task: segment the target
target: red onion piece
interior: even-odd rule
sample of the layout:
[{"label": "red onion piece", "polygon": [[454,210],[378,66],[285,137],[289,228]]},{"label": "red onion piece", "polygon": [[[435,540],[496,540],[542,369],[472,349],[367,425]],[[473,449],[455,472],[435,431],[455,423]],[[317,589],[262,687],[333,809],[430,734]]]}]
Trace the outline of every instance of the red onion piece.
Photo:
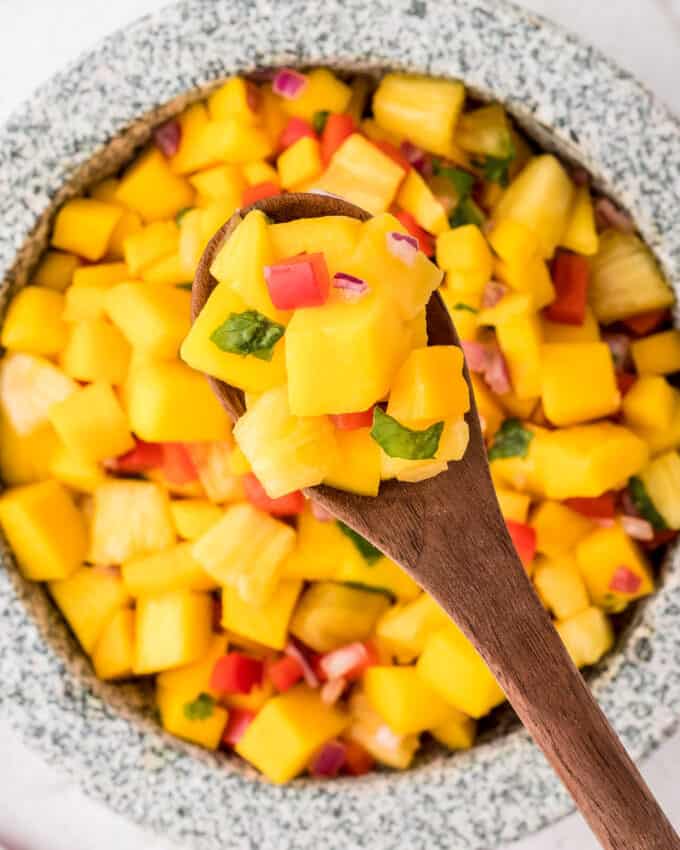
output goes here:
[{"label": "red onion piece", "polygon": [[491,308],[498,304],[507,293],[508,291],[508,287],[499,281],[491,280],[486,285],[482,294],[482,308]]},{"label": "red onion piece", "polygon": [[284,653],[296,659],[300,664],[302,668],[305,681],[308,686],[314,688],[319,687],[320,682],[309,662],[302,651],[290,640],[284,649]]},{"label": "red onion piece", "polygon": [[311,500],[311,510],[314,517],[317,521],[326,522],[334,520],[334,516],[324,507],[314,500]]},{"label": "red onion piece", "polygon": [[461,344],[467,363],[468,367],[472,372],[481,373],[485,370],[488,360],[488,356],[487,347],[481,343],[473,341],[463,340]]},{"label": "red onion piece", "polygon": [[630,350],[631,340],[629,336],[623,333],[612,333],[604,333],[602,339],[609,346],[614,363],[615,368],[620,371],[631,365]]},{"label": "red onion piece", "polygon": [[327,681],[321,688],[320,693],[321,701],[328,705],[333,705],[340,699],[347,685],[347,681],[343,678],[338,678]]},{"label": "red onion piece", "polygon": [[344,272],[337,272],[333,278],[333,284],[334,288],[340,290],[347,300],[357,301],[365,295],[369,290],[368,284],[365,280]]},{"label": "red onion piece", "polygon": [[174,119],[161,125],[154,130],[153,135],[154,141],[165,157],[172,157],[178,152],[181,142],[182,133],[180,123]]},{"label": "red onion piece", "polygon": [[590,183],[590,178],[588,172],[584,168],[580,167],[576,167],[572,169],[571,176],[572,180],[576,186],[586,186]]},{"label": "red onion piece", "polygon": [[326,743],[317,754],[312,761],[309,767],[309,771],[312,776],[323,778],[331,778],[337,775],[345,762],[346,754],[346,749],[345,745],[335,739]]},{"label": "red onion piece", "polygon": [[642,541],[650,541],[654,539],[654,527],[646,520],[637,516],[632,516],[624,514],[620,518],[620,523],[622,527],[631,538]]},{"label": "red onion piece", "polygon": [[502,395],[511,391],[512,387],[507,363],[502,353],[498,349],[492,353],[492,359],[484,374],[484,379],[494,393],[498,395]]},{"label": "red onion piece", "polygon": [[496,345],[487,345],[473,341],[461,341],[469,370],[480,374],[493,392],[500,395],[511,391],[511,383],[506,359]]},{"label": "red onion piece", "polygon": [[410,267],[414,264],[418,251],[418,242],[416,238],[411,235],[394,231],[386,234],[387,247],[391,254],[403,262]]},{"label": "red onion piece", "polygon": [[430,156],[421,148],[407,140],[401,143],[400,148],[401,152],[412,166],[424,177],[428,177],[432,175],[432,161]]},{"label": "red onion piece", "polygon": [[324,675],[330,680],[340,678],[345,676],[368,662],[369,658],[369,651],[366,645],[360,642],[354,642],[326,653],[322,658],[321,669]]},{"label": "red onion piece", "polygon": [[272,83],[272,89],[274,93],[286,99],[293,100],[300,96],[307,85],[307,77],[303,74],[293,69],[283,68],[278,71],[275,76]]},{"label": "red onion piece", "polygon": [[637,592],[642,582],[641,577],[635,573],[627,566],[621,564],[615,571],[609,583],[609,589],[615,591],[632,594]]},{"label": "red onion piece", "polygon": [[629,234],[635,232],[635,224],[629,215],[617,207],[612,201],[607,198],[599,198],[595,203],[595,214],[597,223],[601,228],[610,227],[620,232]]}]

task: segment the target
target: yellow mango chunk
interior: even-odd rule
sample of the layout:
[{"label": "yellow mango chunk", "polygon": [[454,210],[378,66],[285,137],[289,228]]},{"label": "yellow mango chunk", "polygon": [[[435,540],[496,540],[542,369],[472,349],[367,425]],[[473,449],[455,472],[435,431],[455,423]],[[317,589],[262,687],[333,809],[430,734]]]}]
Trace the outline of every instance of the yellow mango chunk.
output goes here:
[{"label": "yellow mango chunk", "polygon": [[151,597],[140,598],[137,603],[135,629],[135,647],[133,669],[135,675],[144,675],[192,663],[202,657],[209,649],[212,639],[212,601],[209,594],[184,590],[171,592]]},{"label": "yellow mango chunk", "polygon": [[626,424],[635,429],[647,429],[666,430],[671,427],[675,410],[677,391],[662,377],[658,375],[642,375],[633,385],[623,399],[622,408]]},{"label": "yellow mango chunk", "polygon": [[123,283],[112,288],[106,295],[105,304],[108,315],[133,347],[144,350],[151,357],[172,358],[177,355],[180,345],[190,327],[190,293],[181,290],[141,283]]},{"label": "yellow mango chunk", "polygon": [[452,706],[472,717],[478,718],[486,714],[505,700],[505,695],[482,659],[472,645],[454,623],[449,625],[429,636],[416,667],[418,673],[428,685]]},{"label": "yellow mango chunk", "polygon": [[214,634],[206,653],[193,663],[173,669],[163,671],[158,674],[156,681],[159,692],[164,690],[188,692],[192,693],[194,697],[201,693],[206,693],[216,698],[221,695],[210,687],[211,676],[217,660],[227,652],[228,644],[228,637],[224,634]]},{"label": "yellow mango chunk", "polygon": [[573,555],[564,555],[554,560],[542,559],[535,565],[533,580],[536,589],[544,605],[552,612],[556,619],[563,620],[578,614],[588,608],[590,604],[590,599],[587,588],[579,571],[577,563]]},{"label": "yellow mango chunk", "polygon": [[315,518],[311,508],[307,507],[298,518],[296,544],[283,566],[283,574],[288,578],[297,578],[309,581],[315,581],[336,578],[343,564],[361,557],[348,537],[340,531],[335,521],[321,522]]},{"label": "yellow mango chunk", "polygon": [[290,623],[290,633],[318,652],[326,652],[355,641],[363,641],[370,637],[376,622],[389,606],[389,599],[384,594],[351,586],[329,582],[319,582],[309,586],[300,599]]},{"label": "yellow mango chunk", "polygon": [[386,211],[395,199],[399,186],[405,175],[404,169],[369,141],[356,132],[346,139],[335,152],[328,167],[313,188],[340,196],[374,215]]},{"label": "yellow mango chunk", "polygon": [[427,593],[422,593],[415,599],[407,603],[393,606],[381,617],[376,626],[376,635],[380,644],[401,663],[409,663],[421,654],[430,635],[446,625],[450,620],[436,602]]},{"label": "yellow mango chunk", "polygon": [[61,293],[49,288],[34,286],[27,286],[18,292],[9,305],[0,336],[0,344],[9,350],[19,351],[48,356],[58,353],[65,345],[67,334],[67,326],[62,317],[64,306],[64,297]]},{"label": "yellow mango chunk", "polygon": [[377,496],[381,478],[381,459],[379,445],[371,438],[369,428],[361,428],[348,431],[335,430],[336,458],[323,482],[330,486],[369,496]]},{"label": "yellow mango chunk", "polygon": [[606,614],[599,608],[593,606],[565,620],[560,621],[555,624],[556,628],[572,659],[578,668],[595,664],[611,649],[614,643],[614,634],[612,626]]},{"label": "yellow mango chunk", "polygon": [[492,393],[481,377],[477,375],[471,374],[470,377],[474,394],[483,435],[488,440],[492,439],[506,417],[502,407],[499,403],[496,396]]},{"label": "yellow mango chunk", "polygon": [[427,231],[436,235],[442,234],[451,228],[444,208],[420,174],[413,167],[408,173],[401,186],[397,195],[396,204],[404,210],[411,214],[418,224]]},{"label": "yellow mango chunk", "polygon": [[133,610],[129,608],[120,608],[114,614],[104,628],[92,652],[92,660],[96,675],[103,680],[110,680],[130,677],[132,673],[134,642],[134,625],[135,615]]},{"label": "yellow mango chunk", "polygon": [[20,571],[25,578],[35,581],[47,581],[67,578],[78,568],[85,557],[87,546],[87,532],[84,519],[65,487],[56,481],[47,481],[13,489],[5,492],[0,500],[0,525],[14,554]]},{"label": "yellow mango chunk", "polygon": [[289,691],[270,700],[256,716],[236,745],[236,753],[259,769],[268,779],[278,784],[286,782],[300,773],[323,744],[339,735],[348,724],[348,717],[337,708],[324,704],[317,692],[304,685],[299,685]]},{"label": "yellow mango chunk", "polygon": [[295,545],[295,531],[288,525],[255,509],[251,504],[244,503],[230,506],[219,521],[208,529],[191,547],[192,555],[208,574],[221,586],[233,585],[245,601],[255,604],[267,601],[273,594],[280,577],[283,561]]},{"label": "yellow mango chunk", "polygon": [[53,405],[50,410],[49,420],[69,451],[86,460],[95,462],[121,455],[133,448],[135,444],[125,414],[110,384],[98,382],[81,388],[64,400]]},{"label": "yellow mango chunk", "polygon": [[78,491],[90,493],[102,484],[106,483],[107,478],[100,464],[86,459],[81,455],[73,452],[66,447],[60,440],[49,460],[49,475],[71,488]]},{"label": "yellow mango chunk", "polygon": [[51,471],[52,460],[60,445],[60,442],[49,422],[24,435],[17,432],[4,413],[0,413],[0,477],[6,486],[15,486],[34,483],[54,476]]},{"label": "yellow mango chunk", "polygon": [[65,373],[76,380],[89,382],[100,381],[118,385],[123,383],[127,374],[130,357],[130,345],[118,329],[103,319],[90,319],[75,322],[71,325],[66,343],[60,356],[60,364]]},{"label": "yellow mango chunk", "polygon": [[254,86],[242,77],[233,76],[209,96],[207,103],[211,118],[218,120],[233,117],[247,124],[257,123],[258,118],[256,106],[258,93]]},{"label": "yellow mango chunk", "polygon": [[469,224],[443,232],[437,237],[436,246],[437,265],[446,272],[455,271],[474,277],[470,290],[480,292],[492,276],[493,264],[493,258],[487,242],[477,225]]},{"label": "yellow mango chunk", "polygon": [[542,386],[541,343],[541,324],[535,313],[517,316],[498,325],[496,329],[499,346],[506,359],[514,393],[521,400],[532,399],[541,394]]},{"label": "yellow mango chunk", "polygon": [[638,374],[668,374],[680,371],[680,331],[676,329],[671,329],[634,341],[631,345],[631,352]]},{"label": "yellow mango chunk", "polygon": [[177,251],[179,244],[179,229],[176,223],[171,220],[153,222],[138,232],[130,235],[125,241],[124,246],[125,261],[131,275],[135,277],[158,261]]},{"label": "yellow mango chunk", "polygon": [[171,512],[177,535],[181,538],[187,540],[196,540],[222,517],[222,510],[212,502],[204,499],[183,499],[171,501]]},{"label": "yellow mango chunk", "polygon": [[274,256],[276,261],[287,259],[301,253],[323,252],[324,256],[331,277],[346,266],[348,257],[352,254],[358,241],[361,230],[361,221],[344,216],[326,216],[318,218],[293,220],[289,222],[272,224],[268,227]]},{"label": "yellow mango chunk", "polygon": [[[545,414],[550,421],[559,426],[572,425],[609,416],[620,408],[621,396],[617,386],[614,366],[609,347],[606,343],[557,343],[542,345],[542,398]],[[584,382],[584,375],[588,375],[588,380]]]},{"label": "yellow mango chunk", "polygon": [[280,582],[273,596],[264,603],[252,604],[245,601],[234,587],[224,587],[222,594],[222,625],[228,632],[280,651],[286,645],[289,623],[302,588],[302,582],[298,580],[285,580]]},{"label": "yellow mango chunk", "polygon": [[240,206],[242,196],[247,184],[243,171],[240,167],[226,164],[212,167],[196,173],[189,177],[189,181],[198,193],[200,199],[229,201],[235,209]]},{"label": "yellow mango chunk", "polygon": [[113,231],[123,213],[122,208],[114,204],[106,204],[92,199],[80,198],[67,202],[58,212],[55,220],[51,243],[55,247],[65,251],[71,252],[91,261],[98,261],[106,254]]},{"label": "yellow mango chunk", "polygon": [[124,282],[130,277],[125,263],[104,263],[78,268],[73,276],[73,285],[66,290],[65,297],[65,304],[63,318],[68,321],[74,321],[100,318],[104,315],[106,294],[114,285]]},{"label": "yellow mango chunk", "polygon": [[326,111],[336,113],[341,113],[345,112],[349,104],[352,94],[350,87],[335,76],[330,70],[323,68],[317,68],[305,74],[306,80],[305,86],[297,97],[292,99],[281,99],[281,106],[288,114],[300,117],[311,121],[317,111]]},{"label": "yellow mango chunk", "polygon": [[[259,397],[239,420],[234,428],[234,437],[270,498],[275,498],[299,489],[321,483],[334,466],[337,449],[334,429],[328,417],[318,416],[296,416],[292,414],[288,403],[289,391],[285,386],[270,390]],[[315,312],[308,309],[295,315]]]},{"label": "yellow mango chunk", "polygon": [[526,494],[516,492],[512,490],[499,487],[496,487],[496,496],[498,500],[501,512],[506,520],[508,519],[525,524],[530,504],[530,497]]},{"label": "yellow mango chunk", "polygon": [[280,154],[277,160],[277,165],[281,186],[285,189],[291,190],[317,178],[323,170],[321,155],[320,144],[318,140],[310,137],[301,137]]},{"label": "yellow mango chunk", "polygon": [[597,253],[599,245],[599,237],[597,233],[593,205],[589,187],[585,185],[575,188],[573,201],[566,229],[560,243],[563,247],[583,255],[591,256]]},{"label": "yellow mango chunk", "polygon": [[447,719],[442,723],[429,731],[437,741],[451,750],[466,750],[471,748],[474,743],[476,735],[476,722],[463,713],[450,708],[450,713]]},{"label": "yellow mango chunk", "polygon": [[[217,400],[204,376],[177,361],[149,361],[130,371],[127,389],[127,408],[131,428],[136,435],[148,442],[187,442],[225,439],[231,431],[230,420]],[[178,406],[177,399],[182,399],[182,404]]]},{"label": "yellow mango chunk", "polygon": [[61,292],[71,285],[74,272],[81,265],[82,260],[76,255],[59,251],[48,250],[43,256],[33,274],[31,281],[33,285],[46,287]]},{"label": "yellow mango chunk", "polygon": [[90,655],[116,610],[127,604],[129,598],[117,571],[104,568],[83,566],[68,578],[49,582],[49,591],[85,651]]},{"label": "yellow mango chunk", "polygon": [[489,236],[489,243],[497,255],[505,262],[516,267],[528,266],[539,254],[539,244],[537,236],[531,228],[519,221],[511,219],[504,219],[497,222]]},{"label": "yellow mango chunk", "polygon": [[394,378],[388,401],[387,413],[401,422],[418,423],[424,428],[433,421],[460,417],[470,409],[469,389],[463,375],[464,360],[462,350],[455,346],[430,346],[412,351]]},{"label": "yellow mango chunk", "polygon": [[680,392],[673,390],[674,402],[674,410],[671,422],[669,427],[663,429],[651,428],[636,428],[635,433],[647,443],[651,455],[655,456],[680,447]]},{"label": "yellow mango chunk", "polygon": [[450,705],[428,686],[413,666],[394,667],[386,666],[372,666],[365,672],[363,682],[365,693],[372,705],[390,727],[399,735],[415,734],[436,727],[446,721],[450,714]]},{"label": "yellow mango chunk", "polygon": [[273,145],[265,130],[260,127],[246,124],[237,120],[233,116],[225,119],[209,120],[186,138],[186,142],[172,161],[173,170],[178,173],[186,174],[205,169],[224,163],[237,165],[253,160],[265,159],[273,153]]},{"label": "yellow mango chunk", "polygon": [[365,693],[359,689],[355,689],[350,697],[349,706],[351,722],[345,737],[358,743],[365,749],[380,763],[399,769],[405,769],[409,767],[419,746],[419,735],[398,735],[385,723],[380,715],[373,708]]},{"label": "yellow mango chunk", "polygon": [[173,286],[177,286],[181,284],[183,288],[187,288],[191,283],[183,261],[178,252],[169,255],[150,266],[141,274],[142,281],[152,284],[163,284]]},{"label": "yellow mango chunk", "polygon": [[285,336],[274,345],[272,360],[264,360],[252,355],[243,355],[222,350],[210,337],[231,315],[243,313],[249,308],[233,290],[229,282],[222,282],[216,286],[192,326],[181,347],[181,357],[190,366],[249,392],[262,392],[285,383]]},{"label": "yellow mango chunk", "polygon": [[593,523],[586,517],[558,502],[552,501],[544,501],[533,512],[530,523],[536,533],[536,545],[537,551],[551,558],[556,558],[572,551],[578,542],[593,530]]},{"label": "yellow mango chunk", "polygon": [[193,556],[191,543],[180,543],[150,554],[144,555],[125,562],[121,568],[122,578],[128,592],[132,597],[153,596],[168,592],[184,590],[214,590],[218,585],[203,569]]},{"label": "yellow mango chunk", "polygon": [[178,212],[192,206],[194,199],[194,191],[186,180],[172,172],[164,155],[158,149],[152,148],[139,157],[125,173],[116,192],[116,200],[140,214],[143,219],[148,222],[174,218]]},{"label": "yellow mango chunk", "polygon": [[154,552],[169,546],[176,541],[170,513],[167,493],[157,484],[151,482],[119,480],[107,482],[95,490],[92,510],[90,550],[87,558],[90,562],[103,565],[120,564],[139,556]]},{"label": "yellow mango chunk", "polygon": [[209,750],[217,750],[228,720],[228,711],[215,703],[213,699],[202,693],[197,694],[192,690],[163,688],[157,690],[157,700],[162,726],[169,733],[179,738],[199,745]]},{"label": "yellow mango chunk", "polygon": [[190,174],[202,166],[196,164],[197,158],[200,159],[202,153],[200,141],[205,128],[211,118],[205,103],[199,101],[188,106],[176,119],[180,127],[180,143],[178,151],[168,159],[170,170],[176,174]]},{"label": "yellow mango chunk", "polygon": [[141,217],[138,213],[128,209],[124,209],[123,213],[112,233],[110,238],[106,257],[113,260],[121,260],[125,258],[124,246],[126,239],[134,234],[138,233],[143,229],[143,225]]},{"label": "yellow mango chunk", "polygon": [[[266,703],[274,694],[274,686],[267,678],[260,685],[253,687],[249,693],[245,694],[231,694],[223,697],[224,701],[229,708],[241,709],[246,711],[259,712]],[[244,648],[251,651],[260,654],[263,652],[262,647],[253,643],[248,647],[244,642]],[[234,636],[234,641],[237,643],[244,639]]]},{"label": "yellow mango chunk", "polygon": [[550,321],[544,318],[541,323],[544,343],[574,343],[599,342],[601,337],[598,323],[591,308],[587,306],[583,325],[571,325]]},{"label": "yellow mango chunk", "polygon": [[[278,186],[280,182],[278,173],[275,167],[265,160],[244,163],[241,170],[247,185],[252,186],[267,182],[271,182]],[[275,139],[278,141],[278,134]],[[287,121],[287,117],[284,122]]]},{"label": "yellow mango chunk", "polygon": [[579,543],[576,550],[576,559],[590,596],[594,604],[610,612],[618,612],[626,608],[631,601],[648,595],[654,591],[654,583],[650,567],[642,551],[619,525],[609,528],[601,528],[594,531]]},{"label": "yellow mango chunk", "polygon": [[409,138],[415,144],[431,152],[445,156],[450,154],[453,143],[454,131],[463,107],[465,96],[465,88],[461,82],[391,72],[382,79],[373,97],[373,113],[378,124],[392,133]]}]

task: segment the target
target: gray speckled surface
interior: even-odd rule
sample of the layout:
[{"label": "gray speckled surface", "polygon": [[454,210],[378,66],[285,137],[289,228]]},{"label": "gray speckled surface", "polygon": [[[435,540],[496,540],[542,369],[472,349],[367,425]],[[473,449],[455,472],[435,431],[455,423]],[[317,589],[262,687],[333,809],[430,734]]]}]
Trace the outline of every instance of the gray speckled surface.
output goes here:
[{"label": "gray speckled surface", "polygon": [[[343,67],[401,67],[462,78],[479,90],[508,102],[520,117],[553,128],[559,144],[569,152],[578,141],[579,158],[633,213],[674,283],[680,281],[680,232],[673,226],[680,210],[680,126],[643,88],[591,48],[515,8],[492,0],[396,0],[367,3],[327,0],[321,9],[312,1],[189,0],[117,34],[43,87],[0,131],[0,274],[8,283],[25,272],[14,260],[44,211],[95,152],[142,115],[183,93],[235,71],[261,64],[325,62]],[[455,758],[434,757],[407,774],[384,774],[326,784],[301,781],[283,789],[271,787],[244,770],[163,736],[153,727],[143,692],[99,684],[40,589],[23,584],[6,557],[0,578],[0,707],[34,746],[118,811],[199,850],[303,850],[323,844],[341,850],[371,846],[380,850],[454,847],[458,850],[496,847],[566,814],[571,805],[544,761],[520,730]],[[680,562],[677,552],[660,592],[644,607],[621,652],[606,662],[594,686],[597,694],[632,755],[639,758],[660,742],[680,715]]]}]

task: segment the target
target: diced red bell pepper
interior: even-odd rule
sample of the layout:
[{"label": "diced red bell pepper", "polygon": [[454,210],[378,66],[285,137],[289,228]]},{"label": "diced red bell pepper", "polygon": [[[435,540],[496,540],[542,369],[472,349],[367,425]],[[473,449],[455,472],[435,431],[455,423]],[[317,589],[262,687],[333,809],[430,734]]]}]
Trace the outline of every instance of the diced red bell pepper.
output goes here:
[{"label": "diced red bell pepper", "polygon": [[189,483],[198,479],[198,474],[188,449],[183,443],[162,443],[163,458],[162,469],[164,478],[170,483],[179,485]]},{"label": "diced red bell pepper", "polygon": [[303,678],[304,672],[302,665],[295,657],[289,655],[285,655],[277,660],[270,663],[267,667],[267,674],[276,689],[280,692],[285,692]]},{"label": "diced red bell pepper", "polygon": [[182,131],[180,123],[177,120],[173,119],[166,122],[155,129],[153,135],[154,141],[156,145],[167,158],[174,156],[178,151],[180,147],[182,138]]},{"label": "diced red bell pepper", "polygon": [[222,743],[234,748],[256,716],[255,712],[249,710],[236,708],[230,708],[228,721],[222,736]]},{"label": "diced red bell pepper", "polygon": [[613,591],[624,593],[633,594],[637,592],[642,582],[642,578],[625,565],[617,567],[610,581],[608,588]]},{"label": "diced red bell pepper", "polygon": [[637,336],[643,336],[651,332],[670,319],[671,315],[667,308],[663,308],[642,313],[624,320],[623,324]]},{"label": "diced red bell pepper", "polygon": [[507,519],[506,524],[509,533],[518,555],[523,564],[526,568],[530,566],[535,556],[536,550],[536,533],[535,529],[527,524]]},{"label": "diced red bell pepper", "polygon": [[626,395],[635,383],[637,380],[637,376],[633,373],[622,371],[616,371],[616,379],[618,388],[622,396]]},{"label": "diced red bell pepper", "polygon": [[210,688],[218,693],[227,694],[241,693],[246,694],[262,682],[264,666],[262,661],[247,655],[237,652],[231,652],[218,659],[211,674]]},{"label": "diced red bell pepper", "polygon": [[359,776],[364,775],[372,770],[375,764],[375,760],[371,754],[363,747],[355,741],[349,740],[345,742],[345,761],[343,770],[353,776]]},{"label": "diced red bell pepper", "polygon": [[582,325],[585,320],[589,279],[590,272],[587,258],[581,255],[560,251],[553,262],[552,276],[556,294],[555,300],[545,308],[545,315],[550,321],[574,325]]},{"label": "diced red bell pepper", "polygon": [[387,141],[374,141],[372,144],[380,150],[408,173],[412,167],[410,162],[400,149]]},{"label": "diced red bell pepper", "polygon": [[435,250],[435,238],[419,225],[411,214],[404,210],[400,210],[395,213],[395,217],[404,225],[410,234],[418,240],[419,246],[419,250],[429,257],[433,257]]},{"label": "diced red bell pepper", "polygon": [[249,187],[244,190],[241,201],[242,207],[247,207],[259,201],[267,198],[276,196],[281,194],[281,190],[279,185],[272,181],[266,181]]},{"label": "diced red bell pepper", "polygon": [[345,431],[355,430],[359,428],[371,427],[373,422],[373,407],[368,410],[356,413],[349,413],[345,414],[331,415],[331,419],[333,423],[338,430]]},{"label": "diced red bell pepper", "polygon": [[369,667],[377,664],[379,660],[376,648],[371,642],[355,642],[323,654],[319,659],[318,666],[325,680],[343,678],[347,680],[353,680],[359,678]]},{"label": "diced red bell pepper", "polygon": [[279,148],[283,150],[289,147],[302,138],[307,137],[319,139],[311,123],[299,117],[294,116],[289,119],[279,139]]},{"label": "diced red bell pepper", "polygon": [[575,497],[564,500],[564,504],[570,509],[587,517],[597,519],[614,519],[616,511],[616,493],[609,491],[600,496],[591,498],[587,498]]},{"label": "diced red bell pepper", "polygon": [[252,505],[262,511],[275,516],[293,516],[303,512],[305,505],[305,498],[301,491],[296,491],[275,499],[270,498],[254,474],[248,473],[242,480],[246,496]]},{"label": "diced red bell pepper", "polygon": [[126,473],[138,473],[162,467],[164,458],[163,446],[158,443],[148,443],[135,438],[135,447],[126,453],[108,461],[106,465],[112,471]]},{"label": "diced red bell pepper", "polygon": [[345,140],[356,131],[356,127],[355,122],[352,116],[347,114],[330,114],[327,119],[321,137],[321,155],[324,166],[327,166],[336,150],[340,147]]},{"label": "diced red bell pepper", "polygon": [[265,278],[272,303],[278,309],[287,310],[324,305],[328,298],[330,289],[330,278],[324,254],[320,253],[306,253],[286,259],[265,267]]}]

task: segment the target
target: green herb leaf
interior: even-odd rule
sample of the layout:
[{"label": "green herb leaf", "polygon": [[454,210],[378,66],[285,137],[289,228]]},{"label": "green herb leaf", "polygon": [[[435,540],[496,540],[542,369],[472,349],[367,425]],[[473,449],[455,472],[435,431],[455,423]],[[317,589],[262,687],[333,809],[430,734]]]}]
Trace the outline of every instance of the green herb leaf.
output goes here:
[{"label": "green herb leaf", "polygon": [[185,283],[180,283],[175,285],[175,287],[179,289],[191,291],[193,286],[192,282],[183,282]]},{"label": "green herb leaf", "polygon": [[330,113],[328,110],[321,110],[314,113],[312,120],[312,124],[314,129],[316,133],[320,135],[325,128],[326,123]]},{"label": "green herb leaf", "polygon": [[450,166],[442,166],[437,161],[434,165],[434,174],[446,178],[452,183],[460,201],[468,197],[474,184],[475,179],[473,175],[461,169]]},{"label": "green herb leaf", "polygon": [[505,420],[496,434],[494,441],[488,452],[488,461],[512,457],[526,457],[528,453],[530,444],[534,434],[523,426],[520,420],[515,418]]},{"label": "green herb leaf", "polygon": [[394,457],[412,460],[421,460],[434,458],[438,448],[444,425],[443,421],[435,423],[426,429],[421,431],[409,429],[387,414],[378,405],[374,409],[373,425],[370,433],[372,437],[390,457]]},{"label": "green herb leaf", "polygon": [[192,207],[186,207],[179,210],[175,217],[175,222],[179,225],[185,215],[193,209]]},{"label": "green herb leaf", "polygon": [[396,596],[390,589],[378,586],[368,585],[364,583],[356,581],[345,581],[340,583],[347,587],[362,591],[384,595],[388,597],[392,602],[396,602]]},{"label": "green herb leaf", "polygon": [[210,336],[211,341],[215,343],[220,350],[245,356],[251,354],[259,359],[268,361],[272,359],[274,346],[284,334],[285,327],[270,320],[262,314],[255,310],[249,310],[242,313],[231,313],[224,323],[216,328]]},{"label": "green herb leaf", "polygon": [[470,305],[463,302],[457,302],[453,307],[454,310],[464,310],[476,314],[480,311]]},{"label": "green herb leaf", "polygon": [[509,153],[504,157],[499,157],[489,156],[479,163],[477,163],[483,170],[483,176],[487,181],[497,183],[504,187],[508,186],[509,180],[509,169],[516,156],[516,151],[513,143],[510,140],[509,149]]},{"label": "green herb leaf", "polygon": [[189,702],[184,705],[184,716],[189,720],[193,721],[206,719],[212,716],[215,705],[215,700],[210,694],[204,693],[200,693],[198,697],[193,701]]},{"label": "green herb leaf", "polygon": [[456,207],[449,217],[449,222],[452,228],[456,228],[462,226],[470,224],[481,226],[485,220],[484,214],[474,201],[469,197],[465,197]]},{"label": "green herb leaf", "polygon": [[648,493],[643,481],[638,476],[632,476],[629,481],[628,487],[631,497],[636,509],[641,516],[650,523],[655,530],[660,531],[665,530],[669,527],[666,522],[657,509]]},{"label": "green herb leaf", "polygon": [[369,566],[378,560],[383,557],[382,553],[371,543],[341,521],[337,520],[336,522],[340,531],[349,538]]}]

